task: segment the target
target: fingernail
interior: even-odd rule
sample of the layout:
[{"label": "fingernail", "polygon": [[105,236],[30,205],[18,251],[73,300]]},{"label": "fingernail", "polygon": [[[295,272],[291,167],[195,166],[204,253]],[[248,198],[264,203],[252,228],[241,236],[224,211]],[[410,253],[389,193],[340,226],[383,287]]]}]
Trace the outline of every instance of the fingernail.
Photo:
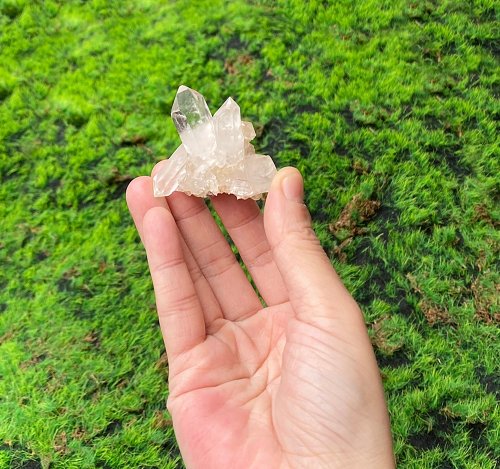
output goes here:
[{"label": "fingernail", "polygon": [[302,203],[304,196],[302,178],[297,174],[291,174],[286,176],[282,182],[282,189],[285,196],[288,200],[300,203]]}]

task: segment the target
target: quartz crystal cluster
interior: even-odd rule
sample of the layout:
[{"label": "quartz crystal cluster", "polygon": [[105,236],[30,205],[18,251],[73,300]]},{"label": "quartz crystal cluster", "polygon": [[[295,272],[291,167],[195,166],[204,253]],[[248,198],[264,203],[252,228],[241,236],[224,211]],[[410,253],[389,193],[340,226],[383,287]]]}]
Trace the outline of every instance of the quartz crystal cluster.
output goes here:
[{"label": "quartz crystal cluster", "polygon": [[156,197],[169,195],[175,191],[180,191],[190,195],[202,197],[224,193],[234,194],[237,198],[251,198],[258,199],[263,193],[268,191],[272,180],[276,172],[276,168],[270,156],[256,154],[253,146],[250,142],[256,135],[252,124],[241,120],[239,106],[232,98],[228,98],[212,117],[203,95],[185,86],[180,86],[174,101],[171,115],[181,139],[182,143],[161,168],[154,178],[154,193]]}]

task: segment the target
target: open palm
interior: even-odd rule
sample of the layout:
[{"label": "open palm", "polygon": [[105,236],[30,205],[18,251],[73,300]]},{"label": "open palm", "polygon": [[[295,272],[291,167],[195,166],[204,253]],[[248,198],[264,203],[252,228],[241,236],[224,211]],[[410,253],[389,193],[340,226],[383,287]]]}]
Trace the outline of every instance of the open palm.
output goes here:
[{"label": "open palm", "polygon": [[268,196],[264,216],[253,200],[239,201],[228,195],[213,197],[212,202],[241,256],[264,302],[264,307],[203,200],[177,193],[167,198],[153,199],[151,177],[141,177],[132,182],[126,194],[129,207],[146,249],[155,291],[160,322],[169,360],[169,410],[172,416],[177,439],[187,467],[217,468],[334,467],[393,467],[388,419],[378,372],[360,311],[337,277],[311,229],[307,210],[302,201],[302,180],[297,170],[287,168],[279,173]]}]

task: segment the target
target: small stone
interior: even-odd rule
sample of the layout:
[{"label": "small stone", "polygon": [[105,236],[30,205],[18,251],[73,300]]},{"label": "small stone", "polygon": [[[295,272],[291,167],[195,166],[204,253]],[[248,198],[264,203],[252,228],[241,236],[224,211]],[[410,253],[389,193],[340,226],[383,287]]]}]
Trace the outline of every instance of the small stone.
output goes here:
[{"label": "small stone", "polygon": [[253,146],[250,142],[256,135],[252,123],[241,120],[239,106],[232,98],[228,98],[213,117],[202,95],[196,91],[182,85],[178,90],[172,108],[172,118],[180,136],[182,143],[154,177],[154,193],[156,197],[167,196],[176,191],[201,197],[223,193],[235,194],[237,198],[260,198],[262,194],[268,191],[276,170],[273,160],[270,156],[256,154]]}]

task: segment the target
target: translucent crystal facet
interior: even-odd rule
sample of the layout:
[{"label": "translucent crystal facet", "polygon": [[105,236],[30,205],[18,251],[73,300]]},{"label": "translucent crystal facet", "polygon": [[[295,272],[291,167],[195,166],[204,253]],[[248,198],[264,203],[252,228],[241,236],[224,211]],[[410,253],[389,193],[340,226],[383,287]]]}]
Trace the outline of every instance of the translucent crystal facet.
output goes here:
[{"label": "translucent crystal facet", "polygon": [[241,120],[239,106],[232,98],[228,98],[212,117],[204,98],[200,93],[185,86],[179,86],[172,108],[172,118],[180,136],[182,143],[172,155],[162,166],[154,178],[154,196],[169,196],[175,190],[202,197],[224,193],[234,194],[239,198],[258,198],[267,191],[276,172],[276,168],[270,156],[256,155],[253,145],[249,143],[256,135],[252,124]]},{"label": "translucent crystal facet", "polygon": [[224,165],[239,161],[243,158],[244,146],[244,138],[241,129],[241,125],[240,108],[232,98],[228,98],[215,114],[213,118],[215,124],[217,148],[219,153],[226,156]]},{"label": "translucent crystal facet", "polygon": [[171,115],[175,125],[188,154],[194,154],[201,157],[214,151],[216,145],[215,132],[212,116],[203,96],[196,91],[182,85],[179,88],[172,107]]}]

